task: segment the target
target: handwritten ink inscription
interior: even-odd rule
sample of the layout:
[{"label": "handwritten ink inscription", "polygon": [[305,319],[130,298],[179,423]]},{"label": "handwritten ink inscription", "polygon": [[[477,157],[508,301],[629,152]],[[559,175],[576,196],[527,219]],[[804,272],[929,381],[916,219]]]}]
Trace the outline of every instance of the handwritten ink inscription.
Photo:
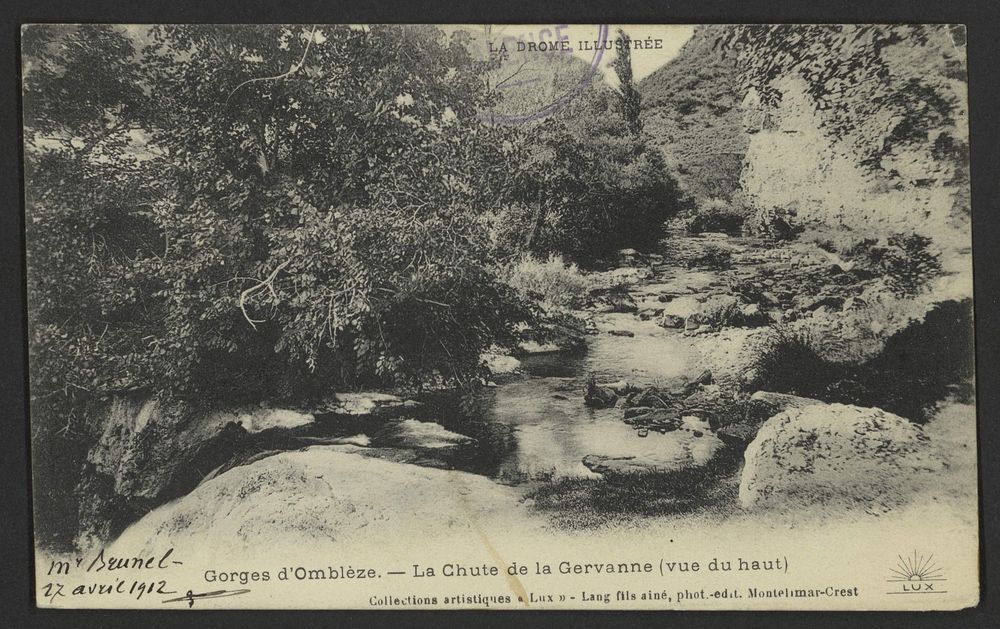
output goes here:
[{"label": "handwritten ink inscription", "polygon": [[168,595],[178,593],[168,585],[167,572],[170,568],[184,564],[174,557],[174,549],[170,548],[161,555],[119,557],[108,555],[102,548],[91,558],[79,556],[72,560],[62,559],[51,559],[46,575],[50,579],[40,585],[41,595],[52,604],[67,597],[116,596],[128,596],[140,600],[153,594]]}]

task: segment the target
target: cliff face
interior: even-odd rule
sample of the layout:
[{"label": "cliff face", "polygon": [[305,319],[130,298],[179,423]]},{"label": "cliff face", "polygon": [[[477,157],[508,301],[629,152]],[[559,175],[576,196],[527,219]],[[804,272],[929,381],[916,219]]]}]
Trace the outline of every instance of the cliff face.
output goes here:
[{"label": "cliff face", "polygon": [[[944,26],[917,27],[846,27],[834,33],[816,31],[813,45],[789,43],[792,34],[772,33],[770,39],[749,39],[739,56],[744,89],[742,123],[749,142],[739,184],[754,208],[785,208],[795,210],[800,223],[860,231],[868,237],[914,233],[931,237],[952,265],[969,246],[968,129],[967,87],[965,76],[964,32]],[[778,61],[762,69],[763,55]]]},{"label": "cliff face", "polygon": [[711,26],[701,26],[676,59],[642,81],[645,128],[688,190],[698,199],[723,198],[751,212],[774,209],[795,211],[798,224],[828,231],[853,231],[869,239],[915,232],[933,239],[947,270],[967,270],[970,211],[968,180],[968,105],[963,28],[944,25],[908,26]]}]

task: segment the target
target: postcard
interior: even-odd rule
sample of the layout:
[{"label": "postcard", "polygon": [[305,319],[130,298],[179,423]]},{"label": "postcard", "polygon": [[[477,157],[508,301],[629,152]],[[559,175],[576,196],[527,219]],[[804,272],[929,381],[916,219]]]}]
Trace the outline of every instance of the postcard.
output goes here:
[{"label": "postcard", "polygon": [[314,609],[957,610],[979,601],[979,535],[967,78],[965,26],[941,24],[569,25],[321,24],[29,24],[21,29],[24,188],[37,605],[51,608]]}]

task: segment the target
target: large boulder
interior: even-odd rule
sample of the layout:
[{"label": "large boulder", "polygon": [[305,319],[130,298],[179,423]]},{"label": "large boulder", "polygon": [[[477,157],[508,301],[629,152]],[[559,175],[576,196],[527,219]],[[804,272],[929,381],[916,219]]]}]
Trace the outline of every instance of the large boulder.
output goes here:
[{"label": "large boulder", "polygon": [[767,506],[788,509],[817,504],[862,505],[873,511],[885,511],[905,500],[907,486],[927,481],[941,466],[940,460],[931,455],[922,429],[908,420],[880,409],[838,404],[815,404],[784,411],[767,420],[747,449],[739,491],[739,502],[747,510]]},{"label": "large boulder", "polygon": [[415,539],[447,538],[454,543],[480,543],[483,536],[506,530],[528,530],[532,521],[517,493],[482,476],[456,471],[446,471],[393,462],[346,452],[336,447],[320,446],[298,451],[281,453],[232,469],[202,484],[189,494],[151,512],[128,529],[108,550],[111,555],[157,554],[197,539],[197,551],[213,558],[242,557],[266,547],[269,553],[290,553],[294,556],[340,553]]}]

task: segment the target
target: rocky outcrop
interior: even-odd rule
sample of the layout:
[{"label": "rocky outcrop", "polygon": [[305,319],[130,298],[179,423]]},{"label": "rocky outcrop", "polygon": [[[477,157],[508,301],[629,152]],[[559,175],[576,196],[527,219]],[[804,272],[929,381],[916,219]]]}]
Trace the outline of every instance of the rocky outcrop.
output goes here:
[{"label": "rocky outcrop", "polygon": [[766,421],[745,452],[745,462],[739,489],[739,502],[746,510],[767,507],[793,509],[819,503],[866,507],[870,510],[883,511],[899,504],[909,492],[903,488],[928,481],[941,466],[940,458],[931,455],[922,429],[903,418],[878,409],[838,404],[813,404],[798,408],[789,408]]},{"label": "rocky outcrop", "polygon": [[[854,230],[868,237],[916,230],[955,252],[969,246],[969,225],[967,109],[964,38],[946,25],[901,26],[848,26],[839,45],[822,50],[827,67],[878,74],[847,81],[836,72],[809,74],[801,69],[809,54],[785,54],[779,68],[771,67],[769,83],[748,91],[743,101],[744,129],[750,137],[740,184],[752,206],[765,213],[777,208],[795,210],[798,221]],[[775,47],[813,44],[813,53],[830,31],[818,26],[807,34],[776,29],[769,41]],[[774,54],[774,48],[744,50],[751,60]],[[865,29],[876,32],[866,37],[856,33]],[[866,64],[848,63],[866,57]]]}]

